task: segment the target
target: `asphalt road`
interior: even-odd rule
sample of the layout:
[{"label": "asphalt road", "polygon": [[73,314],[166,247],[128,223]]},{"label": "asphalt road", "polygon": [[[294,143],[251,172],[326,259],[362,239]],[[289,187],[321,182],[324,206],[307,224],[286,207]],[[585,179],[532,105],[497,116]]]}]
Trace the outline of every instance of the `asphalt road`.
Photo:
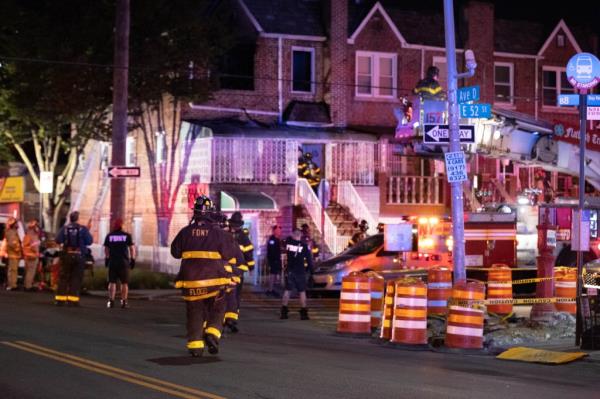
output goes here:
[{"label": "asphalt road", "polygon": [[335,305],[331,299],[313,300],[312,321],[300,321],[294,308],[289,321],[277,320],[277,301],[249,300],[240,320],[241,333],[223,338],[220,355],[193,359],[186,354],[184,335],[184,305],[172,300],[132,301],[130,310],[106,309],[104,298],[83,296],[81,308],[58,308],[51,305],[52,299],[49,294],[14,292],[0,292],[0,398],[219,398],[450,398],[566,398],[599,397],[600,363],[584,360],[561,366],[549,366],[496,360],[493,356],[468,355],[402,350],[380,345],[371,340],[342,337],[335,335]]}]

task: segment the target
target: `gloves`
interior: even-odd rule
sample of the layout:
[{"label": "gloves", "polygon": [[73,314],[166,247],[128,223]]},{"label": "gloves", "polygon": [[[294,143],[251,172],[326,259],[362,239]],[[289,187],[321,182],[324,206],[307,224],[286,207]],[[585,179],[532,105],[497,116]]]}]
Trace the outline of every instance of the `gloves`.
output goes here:
[{"label": "gloves", "polygon": [[107,257],[105,257],[105,262],[104,260],[105,266],[107,269],[109,266],[109,258]]},{"label": "gloves", "polygon": [[136,262],[134,258],[130,259],[130,263],[129,261],[130,267],[132,269],[134,269],[135,265]]}]

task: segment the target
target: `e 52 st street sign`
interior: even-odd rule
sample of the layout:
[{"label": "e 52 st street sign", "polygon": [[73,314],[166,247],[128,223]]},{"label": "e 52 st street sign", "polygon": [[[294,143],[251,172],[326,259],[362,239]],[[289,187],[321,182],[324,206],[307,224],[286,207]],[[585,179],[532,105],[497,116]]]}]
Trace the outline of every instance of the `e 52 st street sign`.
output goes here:
[{"label": "e 52 st street sign", "polygon": [[491,104],[487,103],[477,103],[475,104],[459,104],[460,116],[462,118],[491,118]]},{"label": "e 52 st street sign", "polygon": [[[450,142],[449,135],[449,125],[445,124],[424,124],[423,143],[428,144],[447,144]],[[461,143],[475,143],[475,130],[474,125],[460,125],[460,129],[459,131]]]}]

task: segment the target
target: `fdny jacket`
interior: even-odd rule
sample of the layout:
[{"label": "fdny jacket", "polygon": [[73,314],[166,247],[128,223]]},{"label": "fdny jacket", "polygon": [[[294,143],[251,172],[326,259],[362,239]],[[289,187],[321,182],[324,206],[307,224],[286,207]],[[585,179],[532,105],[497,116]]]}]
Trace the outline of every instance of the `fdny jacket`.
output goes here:
[{"label": "fdny jacket", "polygon": [[229,234],[213,224],[202,222],[194,222],[181,230],[175,238],[171,245],[171,255],[177,259],[182,259],[181,266],[177,279],[176,288],[182,288],[183,300],[190,301],[200,300],[216,296],[231,283],[233,271],[231,265],[237,263],[236,254],[237,247]]},{"label": "fdny jacket", "polygon": [[287,267],[287,273],[302,274],[305,272],[305,261],[309,272],[312,273],[313,267],[312,255],[307,245],[301,241],[295,240],[290,237],[286,241]]},{"label": "fdny jacket", "polygon": [[254,251],[254,247],[247,234],[242,230],[233,234],[236,241],[240,249],[243,254],[244,262],[244,266],[240,268],[244,271],[250,271],[254,269],[255,263],[253,253]]}]

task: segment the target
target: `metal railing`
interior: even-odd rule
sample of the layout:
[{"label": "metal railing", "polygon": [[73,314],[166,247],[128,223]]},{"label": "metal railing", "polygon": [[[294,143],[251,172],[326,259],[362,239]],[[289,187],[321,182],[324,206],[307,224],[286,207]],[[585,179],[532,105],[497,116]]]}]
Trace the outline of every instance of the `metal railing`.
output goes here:
[{"label": "metal railing", "polygon": [[295,205],[303,205],[306,209],[319,232],[323,235],[325,243],[334,255],[340,252],[347,246],[348,238],[343,236],[339,236],[336,225],[332,222],[328,214],[324,211],[318,198],[314,191],[306,179],[297,179],[296,183],[295,198]]},{"label": "metal railing", "polygon": [[338,184],[337,200],[339,204],[345,206],[356,219],[361,220],[366,220],[369,226],[369,234],[376,234],[376,226],[377,222],[350,181],[343,181]]},{"label": "metal railing", "polygon": [[415,176],[390,176],[388,180],[387,204],[412,205],[444,205],[444,179],[437,177]]}]

